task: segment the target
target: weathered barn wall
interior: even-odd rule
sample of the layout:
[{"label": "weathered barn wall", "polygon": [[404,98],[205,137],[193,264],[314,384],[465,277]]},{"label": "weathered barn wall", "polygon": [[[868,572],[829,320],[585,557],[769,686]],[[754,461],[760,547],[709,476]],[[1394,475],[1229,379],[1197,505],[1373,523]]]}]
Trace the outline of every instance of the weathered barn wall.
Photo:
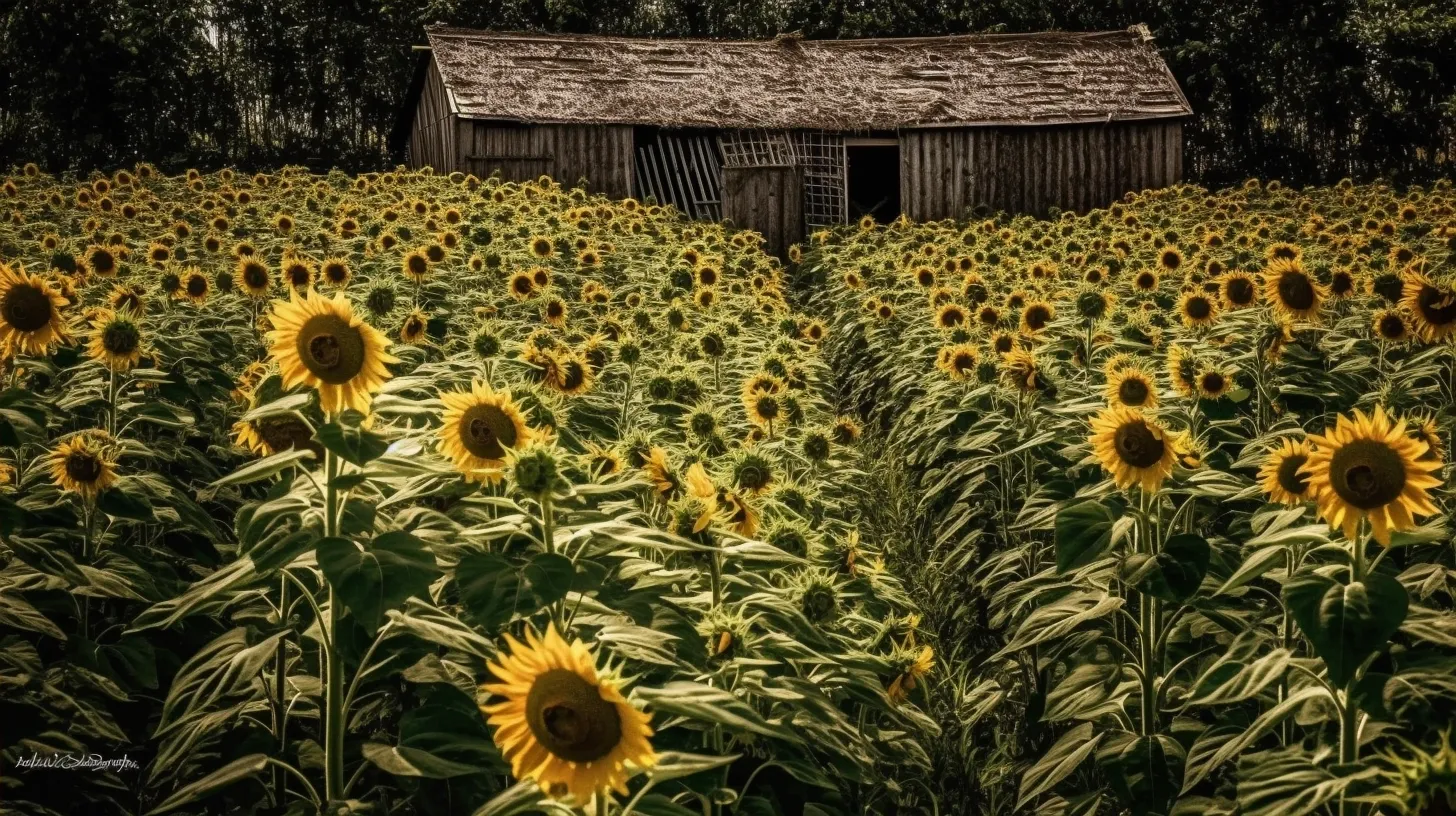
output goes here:
[{"label": "weathered barn wall", "polygon": [[754,230],[764,235],[764,250],[782,257],[790,245],[802,239],[804,232],[803,170],[799,167],[790,165],[758,165],[754,166],[727,166],[723,168],[723,216],[736,227]]},{"label": "weathered barn wall", "polygon": [[408,162],[412,168],[431,167],[443,172],[454,171],[456,126],[447,91],[435,61],[431,59],[428,64],[426,77],[416,105],[408,145]]},{"label": "weathered barn wall", "polygon": [[1050,206],[1082,211],[1109,204],[1127,192],[1167,186],[1183,179],[1181,123],[1173,120],[1092,125],[905,130],[900,133],[902,208],[912,220],[932,220],[960,216],[977,205],[1021,213],[1045,214]]},{"label": "weathered barn wall", "polygon": [[457,126],[455,169],[485,177],[498,169],[506,181],[526,181],[547,174],[565,186],[574,186],[580,178],[587,178],[589,190],[615,198],[632,196],[634,150],[633,127],[629,125],[581,125],[523,124],[459,119]]}]

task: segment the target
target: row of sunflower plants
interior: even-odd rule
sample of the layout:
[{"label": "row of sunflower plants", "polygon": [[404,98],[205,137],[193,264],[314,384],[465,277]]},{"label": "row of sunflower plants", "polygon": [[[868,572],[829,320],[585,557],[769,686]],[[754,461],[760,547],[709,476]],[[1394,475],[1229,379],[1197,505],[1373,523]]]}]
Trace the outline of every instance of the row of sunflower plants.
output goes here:
[{"label": "row of sunflower plants", "polygon": [[1456,198],[1448,181],[1425,190],[1353,185],[1298,191],[1252,182],[1219,193],[1188,186],[1145,192],[1092,213],[882,226],[870,222],[817,236],[798,254],[797,280],[829,327],[829,364],[842,373],[836,399],[860,412],[871,440],[908,483],[892,515],[917,519],[887,558],[926,611],[925,628],[965,648],[942,655],[950,675],[933,692],[932,713],[956,739],[930,743],[934,768],[948,779],[946,798],[979,813],[1300,814],[1446,813],[1456,801],[1449,723],[1456,717],[1456,626],[1449,462],[1456,410]]},{"label": "row of sunflower plants", "polygon": [[728,814],[889,812],[933,793],[923,741],[938,729],[921,709],[935,658],[912,603],[858,524],[865,482],[856,423],[836,413],[821,349],[827,329],[789,307],[781,267],[759,250],[757,236],[689,220],[649,202],[612,202],[550,182],[510,183],[403,169],[354,177],[301,171],[165,175],[146,165],[109,174],[54,178],[26,166],[0,185],[0,342],[5,360],[0,432],[7,483],[0,495],[0,592],[9,763],[53,755],[126,756],[140,768],[108,767],[64,786],[44,768],[6,774],[7,803],[28,813],[469,813]]}]

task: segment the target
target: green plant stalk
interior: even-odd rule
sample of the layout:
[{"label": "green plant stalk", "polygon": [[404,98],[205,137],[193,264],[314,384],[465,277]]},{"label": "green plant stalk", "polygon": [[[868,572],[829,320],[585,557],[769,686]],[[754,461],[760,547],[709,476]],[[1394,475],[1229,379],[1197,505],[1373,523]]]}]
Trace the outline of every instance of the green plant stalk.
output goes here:
[{"label": "green plant stalk", "polygon": [[[542,533],[543,545],[547,553],[555,554],[556,550],[554,539],[555,530],[554,517],[554,510],[550,487],[539,495],[538,500],[541,511]],[[551,611],[551,620],[558,631],[564,636],[564,604],[562,600],[552,602]]]},{"label": "green plant stalk", "polygon": [[628,417],[628,411],[632,396],[633,390],[633,382],[635,370],[635,366],[629,365],[628,369],[619,421],[619,435],[625,431]]},{"label": "green plant stalk", "polygon": [[[1140,724],[1142,736],[1150,736],[1157,732],[1157,682],[1161,673],[1158,664],[1158,600],[1147,593],[1139,593],[1139,654],[1142,671]],[[1158,498],[1140,491],[1139,504],[1140,513],[1138,523],[1141,528],[1139,536],[1140,544],[1149,556],[1156,556],[1158,547],[1149,513]]]},{"label": "green plant stalk", "polygon": [[[82,564],[90,565],[94,512],[93,503],[89,500],[83,500],[83,533]],[[81,633],[82,639],[89,639],[90,595],[84,593],[81,597],[81,610],[80,615]]]},{"label": "green plant stalk", "polygon": [[108,389],[108,435],[115,439],[117,422],[117,381],[116,370],[108,365],[109,372]]},{"label": "green plant stalk", "polygon": [[[340,600],[331,584],[328,590],[328,617],[329,647],[325,653],[326,670],[325,707],[325,797],[328,802],[342,801],[344,797],[344,704],[343,661],[341,651],[342,616],[340,612]],[[338,497],[335,483],[339,467],[336,455],[325,449],[325,534],[330,537],[337,535],[337,507]]]},{"label": "green plant stalk", "polygon": [[[1355,763],[1358,759],[1358,734],[1359,706],[1355,703],[1354,695],[1358,674],[1356,670],[1345,684],[1343,705],[1341,709],[1340,734],[1340,763]],[[1366,572],[1364,560],[1364,552],[1367,540],[1366,531],[1369,523],[1363,520],[1351,550],[1351,580],[1363,582]],[[1347,803],[1342,802],[1342,814],[1348,806]]]},{"label": "green plant stalk", "polygon": [[[286,681],[286,636],[278,642],[274,663],[274,735],[277,742],[278,757],[284,756],[287,744],[284,688]],[[281,806],[285,800],[287,785],[287,777],[285,769],[275,765],[273,777],[275,805]],[[289,585],[286,578],[280,578],[279,611],[280,626],[289,626]]]}]

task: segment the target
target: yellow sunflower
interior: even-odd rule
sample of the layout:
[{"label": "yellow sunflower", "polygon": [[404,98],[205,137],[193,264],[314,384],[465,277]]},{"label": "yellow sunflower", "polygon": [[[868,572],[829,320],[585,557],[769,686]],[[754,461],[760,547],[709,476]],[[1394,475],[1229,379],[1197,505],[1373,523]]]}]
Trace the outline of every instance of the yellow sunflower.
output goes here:
[{"label": "yellow sunflower", "polygon": [[671,497],[677,494],[682,488],[683,484],[680,476],[672,465],[666,450],[659,446],[653,446],[648,452],[646,459],[642,467],[652,485],[657,493],[665,497]]},{"label": "yellow sunflower", "polygon": [[980,361],[980,354],[973,344],[967,343],[943,346],[939,353],[936,365],[953,380],[965,382],[975,377],[975,373]]},{"label": "yellow sunflower", "polygon": [[1107,408],[1092,420],[1092,433],[1089,439],[1098,460],[1111,475],[1119,488],[1126,489],[1138,484],[1146,492],[1155,492],[1172,471],[1176,460],[1175,446],[1167,431],[1154,421],[1147,419],[1140,410],[1119,406]]},{"label": "yellow sunflower", "polygon": [[1233,385],[1233,378],[1226,372],[1216,367],[1208,367],[1200,371],[1197,376],[1197,393],[1201,399],[1216,400],[1228,393]]},{"label": "yellow sunflower", "polygon": [[272,283],[267,267],[259,261],[249,256],[239,257],[235,273],[235,278],[238,284],[246,293],[255,298],[266,297],[271,289]]},{"label": "yellow sunflower", "polygon": [[901,670],[887,689],[887,695],[892,703],[898,704],[904,701],[908,695],[930,671],[934,665],[934,652],[931,646],[925,645],[917,652],[913,652],[913,656],[902,662]]},{"label": "yellow sunflower", "polygon": [[1021,327],[1024,334],[1034,335],[1042,331],[1055,317],[1054,307],[1049,303],[1041,301],[1036,301],[1027,304],[1022,312]]},{"label": "yellow sunflower", "polygon": [[1427,490],[1442,484],[1439,478],[1431,474],[1442,466],[1438,459],[1424,458],[1430,445],[1406,434],[1406,421],[1393,421],[1379,405],[1372,416],[1356,410],[1354,420],[1340,414],[1334,428],[1321,435],[1309,435],[1313,449],[1301,472],[1307,475],[1322,517],[1354,542],[1359,522],[1368,518],[1374,538],[1383,545],[1389,545],[1391,531],[1413,529],[1415,516],[1433,515],[1438,512]]},{"label": "yellow sunflower", "polygon": [[1274,259],[1266,266],[1263,276],[1265,298],[1271,303],[1279,315],[1295,319],[1306,320],[1316,320],[1322,303],[1328,294],[1327,289],[1306,272],[1298,259]]},{"label": "yellow sunflower", "polygon": [[521,448],[537,436],[508,391],[495,391],[486,383],[476,380],[469,389],[444,392],[439,396],[445,407],[442,426],[439,431],[439,449],[464,476],[467,481],[496,483],[500,480],[508,451]]},{"label": "yellow sunflower", "polygon": [[430,267],[430,262],[424,253],[419,250],[413,250],[405,255],[401,262],[401,273],[407,278],[417,283],[422,282],[428,274]]},{"label": "yellow sunflower", "polygon": [[87,354],[90,358],[103,362],[109,369],[119,372],[129,371],[137,365],[141,357],[142,335],[141,321],[130,312],[114,312],[107,310],[101,313],[95,322],[87,349]]},{"label": "yellow sunflower", "polygon": [[1104,394],[1110,405],[1134,408],[1154,408],[1158,403],[1156,384],[1153,375],[1135,364],[1118,367],[1109,377]]},{"label": "yellow sunflower", "polygon": [[1258,479],[1263,490],[1273,502],[1292,506],[1301,504],[1313,498],[1308,476],[1300,471],[1308,460],[1311,450],[1306,440],[1296,441],[1286,437],[1282,440],[1280,445],[1269,453],[1259,470]]},{"label": "yellow sunflower", "polygon": [[268,334],[271,355],[277,362],[285,387],[306,386],[318,389],[321,409],[330,414],[349,408],[367,414],[373,395],[391,375],[385,365],[399,361],[387,351],[388,341],[383,334],[354,315],[352,305],[341,293],[328,300],[315,292],[301,299],[295,291],[288,302],[274,301],[271,316],[272,329]]},{"label": "yellow sunflower", "polygon": [[1217,319],[1218,315],[1217,306],[1212,298],[1201,292],[1194,291],[1184,294],[1180,304],[1180,312],[1184,325],[1190,328],[1200,327],[1212,325]]},{"label": "yellow sunflower", "polygon": [[482,691],[503,700],[481,706],[495,730],[495,740],[516,778],[534,780],[550,797],[572,799],[574,805],[585,808],[609,789],[623,795],[632,769],[652,768],[657,759],[651,744],[650,716],[638,710],[622,695],[616,679],[598,672],[593,655],[582,641],[566,642],[551,624],[542,638],[528,628],[525,645],[506,634],[510,650],[488,665],[497,682],[483,685]]},{"label": "yellow sunflower", "polygon": [[280,271],[281,282],[295,291],[306,291],[312,286],[314,279],[314,270],[312,265],[305,259],[298,257],[285,258]]},{"label": "yellow sunflower", "polygon": [[329,284],[342,287],[347,285],[352,276],[352,271],[346,259],[339,257],[332,257],[325,260],[320,266],[320,275],[323,281]]},{"label": "yellow sunflower", "polygon": [[428,317],[423,311],[416,309],[404,318],[401,324],[399,335],[400,342],[413,345],[422,342],[425,338],[428,325]]},{"label": "yellow sunflower", "polygon": [[1456,291],[1438,284],[1423,272],[1407,272],[1403,279],[1402,304],[1412,317],[1413,327],[1425,342],[1432,343],[1446,340],[1456,334]]},{"label": "yellow sunflower", "polygon": [[7,357],[17,354],[43,355],[54,345],[67,339],[62,310],[68,303],[66,298],[46,284],[42,277],[15,270],[0,262],[0,353]]},{"label": "yellow sunflower", "polygon": [[49,456],[50,468],[54,484],[65,491],[79,494],[86,501],[94,500],[99,493],[113,485],[118,479],[114,459],[108,448],[109,437],[102,430],[81,433],[61,442]]},{"label": "yellow sunflower", "polygon": [[[232,425],[232,433],[236,445],[257,456],[264,457],[287,450],[304,449],[312,451],[320,461],[323,455],[323,447],[314,440],[314,430],[307,422],[295,413],[272,415],[253,420],[241,419]],[[256,400],[249,395],[249,411],[256,407]]]},{"label": "yellow sunflower", "polygon": [[1375,336],[1389,343],[1400,344],[1407,342],[1411,336],[1411,328],[1406,317],[1401,311],[1394,309],[1385,309],[1376,313],[1372,319],[1372,330]]},{"label": "yellow sunflower", "polygon": [[593,387],[594,379],[592,369],[582,355],[574,350],[563,350],[548,354],[545,366],[545,384],[558,392],[567,396],[577,396],[585,393]]},{"label": "yellow sunflower", "polygon": [[196,267],[190,267],[184,275],[179,295],[188,301],[199,305],[205,303],[211,287],[208,278]]}]

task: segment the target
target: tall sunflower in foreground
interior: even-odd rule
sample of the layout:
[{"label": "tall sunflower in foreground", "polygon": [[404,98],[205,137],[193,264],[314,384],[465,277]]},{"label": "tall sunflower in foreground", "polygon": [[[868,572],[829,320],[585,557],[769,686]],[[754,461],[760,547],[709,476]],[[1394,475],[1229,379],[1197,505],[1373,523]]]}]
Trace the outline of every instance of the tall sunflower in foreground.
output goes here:
[{"label": "tall sunflower in foreground", "polygon": [[128,310],[118,313],[107,310],[99,316],[87,347],[87,357],[103,362],[111,371],[122,372],[129,371],[139,363],[143,338],[141,320]]},{"label": "tall sunflower in foreground", "polygon": [[271,316],[272,330],[268,332],[271,356],[276,360],[286,389],[301,385],[318,389],[321,410],[331,414],[349,408],[367,414],[373,395],[391,375],[385,365],[399,361],[387,352],[388,342],[384,335],[357,317],[350,302],[340,293],[329,300],[314,292],[301,299],[295,290],[287,302],[274,300]]},{"label": "tall sunflower in foreground", "polygon": [[1282,504],[1296,506],[1313,498],[1314,493],[1310,488],[1309,477],[1300,471],[1309,459],[1311,450],[1308,442],[1303,440],[1296,441],[1286,437],[1281,442],[1280,446],[1271,451],[1265,459],[1258,473],[1258,482],[1271,501]]},{"label": "tall sunflower in foreground", "polygon": [[521,448],[536,436],[508,391],[496,392],[487,384],[477,380],[467,389],[441,393],[440,398],[445,407],[442,426],[439,431],[439,449],[470,482],[498,482],[504,469],[507,451]]},{"label": "tall sunflower in foreground", "polygon": [[1346,538],[1354,542],[1360,520],[1369,519],[1374,539],[1388,547],[1391,532],[1415,528],[1414,515],[1427,516],[1439,513],[1427,491],[1442,482],[1431,473],[1442,468],[1439,459],[1425,458],[1429,445],[1407,434],[1405,420],[1393,421],[1379,405],[1372,416],[1356,409],[1354,420],[1340,414],[1335,427],[1324,434],[1308,436],[1314,448],[1301,472],[1307,475],[1322,517],[1334,528],[1340,529]]},{"label": "tall sunflower in foreground", "polygon": [[1120,489],[1126,489],[1138,484],[1145,492],[1155,492],[1172,471],[1176,460],[1175,444],[1168,432],[1156,422],[1148,419],[1137,409],[1115,406],[1105,410],[1092,420],[1092,433],[1089,439],[1096,457]]},{"label": "tall sunflower in foreground", "polygon": [[615,678],[598,673],[593,655],[582,641],[566,642],[552,624],[541,638],[528,628],[525,645],[506,634],[510,650],[488,666],[498,682],[485,684],[482,691],[505,699],[481,706],[495,730],[495,740],[517,779],[532,779],[552,798],[571,798],[576,806],[584,808],[609,789],[624,795],[631,768],[648,769],[656,763],[649,715],[636,709],[622,694]]},{"label": "tall sunflower in foreground", "polygon": [[62,442],[49,454],[49,464],[54,484],[65,491],[79,494],[86,501],[93,501],[99,493],[113,485],[118,479],[114,459],[107,449],[108,436],[103,431],[92,431],[78,434]]},{"label": "tall sunflower in foreground", "polygon": [[65,328],[61,310],[69,302],[48,285],[43,278],[0,264],[0,353],[8,357],[16,354],[43,355],[53,345],[66,339]]}]

